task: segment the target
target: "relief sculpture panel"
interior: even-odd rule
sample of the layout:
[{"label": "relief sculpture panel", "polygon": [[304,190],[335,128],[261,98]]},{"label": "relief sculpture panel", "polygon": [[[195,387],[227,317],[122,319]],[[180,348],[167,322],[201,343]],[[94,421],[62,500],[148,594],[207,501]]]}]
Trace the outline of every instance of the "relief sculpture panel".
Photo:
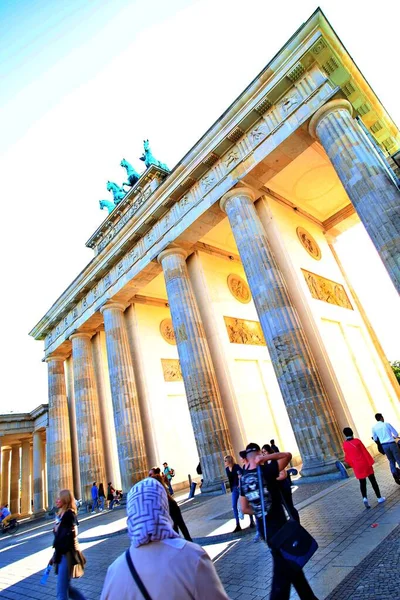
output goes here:
[{"label": "relief sculpture panel", "polygon": [[161,359],[162,366],[164,379],[166,382],[183,381],[182,371],[180,366],[179,359]]},{"label": "relief sculpture panel", "polygon": [[296,232],[299,240],[302,245],[309,254],[316,260],[321,260],[321,251],[318,244],[308,231],[301,227],[297,227]]},{"label": "relief sculpture panel", "polygon": [[333,281],[303,269],[302,268],[303,275],[313,298],[351,310],[354,310],[345,290],[342,284]]},{"label": "relief sculpture panel", "polygon": [[239,302],[244,303],[248,303],[251,299],[251,295],[249,287],[245,281],[238,275],[234,274],[230,274],[227,279],[227,284],[229,289],[231,293]]},{"label": "relief sculpture panel", "polygon": [[168,318],[167,319],[163,319],[160,324],[160,332],[164,340],[168,343],[172,345],[176,345],[176,340],[172,322],[172,319]]},{"label": "relief sculpture panel", "polygon": [[260,323],[257,321],[247,320],[230,317],[224,317],[225,324],[230,342],[233,343],[251,345],[266,345]]}]

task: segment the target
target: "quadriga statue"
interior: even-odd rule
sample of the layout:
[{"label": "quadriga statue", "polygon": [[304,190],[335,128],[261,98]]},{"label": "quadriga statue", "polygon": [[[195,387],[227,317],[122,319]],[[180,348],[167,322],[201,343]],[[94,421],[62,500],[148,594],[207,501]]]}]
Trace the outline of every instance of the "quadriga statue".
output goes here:
[{"label": "quadriga statue", "polygon": [[101,210],[106,209],[108,210],[108,214],[109,214],[113,211],[116,206],[116,205],[113,201],[105,200],[100,200],[99,202]]},{"label": "quadriga statue", "polygon": [[128,161],[124,158],[120,161],[120,166],[124,167],[126,170],[127,174],[128,182],[125,182],[121,185],[125,186],[126,185],[131,187],[139,180],[140,176],[140,175]]},{"label": "quadriga statue", "polygon": [[167,171],[170,171],[166,164],[159,161],[154,157],[151,151],[149,143],[149,139],[143,141],[144,148],[144,152],[140,158],[140,160],[144,161],[147,169],[150,165],[154,165],[159,167]]},{"label": "quadriga statue", "polygon": [[107,190],[112,192],[113,194],[113,198],[115,205],[119,204],[125,196],[127,192],[121,187],[116,184],[116,183],[108,181],[107,184]]}]

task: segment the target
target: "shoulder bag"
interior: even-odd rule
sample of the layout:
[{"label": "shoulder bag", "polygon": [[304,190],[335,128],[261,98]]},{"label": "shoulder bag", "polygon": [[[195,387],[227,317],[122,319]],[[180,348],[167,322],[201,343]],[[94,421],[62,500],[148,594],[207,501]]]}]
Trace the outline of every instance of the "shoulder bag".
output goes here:
[{"label": "shoulder bag", "polygon": [[132,576],[141,593],[145,600],[151,600],[151,597],[142,581],[133,564],[130,554],[129,549],[127,549],[125,553],[126,559]]},{"label": "shoulder bag", "polygon": [[73,565],[72,569],[71,578],[81,578],[84,574],[84,570],[86,562],[86,558],[80,548],[79,542],[77,536],[77,531],[75,526],[73,530],[74,540],[74,549],[72,553],[73,557]]},{"label": "shoulder bag", "polygon": [[291,566],[295,570],[301,570],[306,564],[318,549],[318,543],[305,528],[300,525],[300,523],[293,518],[281,492],[281,500],[289,518],[276,534],[269,540],[269,545],[271,549],[278,551],[281,555]]}]

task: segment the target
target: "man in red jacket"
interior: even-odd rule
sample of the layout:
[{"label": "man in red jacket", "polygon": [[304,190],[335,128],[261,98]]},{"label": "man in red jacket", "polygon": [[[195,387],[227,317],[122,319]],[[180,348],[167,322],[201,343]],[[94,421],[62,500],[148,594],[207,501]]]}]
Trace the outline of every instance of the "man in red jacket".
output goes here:
[{"label": "man in red jacket", "polygon": [[358,439],[353,437],[353,432],[351,428],[346,427],[342,430],[346,438],[343,444],[343,448],[345,455],[345,461],[353,469],[355,477],[359,480],[361,493],[365,507],[369,510],[370,506],[367,497],[367,487],[366,478],[368,478],[378,499],[378,503],[382,503],[387,499],[381,496],[380,490],[374,474],[373,466],[374,460],[362,442]]}]

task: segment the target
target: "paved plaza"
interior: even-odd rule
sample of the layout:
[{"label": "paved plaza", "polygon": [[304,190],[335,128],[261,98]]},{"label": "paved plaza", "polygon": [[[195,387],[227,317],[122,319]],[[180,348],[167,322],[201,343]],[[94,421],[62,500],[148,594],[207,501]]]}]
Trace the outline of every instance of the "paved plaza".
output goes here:
[{"label": "paved plaza", "polygon": [[[319,550],[307,565],[306,572],[320,600],[393,600],[399,597],[400,513],[400,487],[393,482],[386,459],[380,459],[375,469],[382,493],[388,500],[379,507],[370,492],[371,510],[366,510],[362,504],[358,483],[354,478],[344,481],[307,484],[299,485],[294,491],[295,503],[300,510],[302,523],[318,540]],[[231,533],[234,527],[230,506],[231,496],[196,496],[191,502],[181,495],[181,506],[191,534],[210,553],[230,598],[245,600],[260,600],[269,598],[271,563],[269,551],[263,543],[253,543],[253,530],[247,529],[237,535]],[[26,524],[14,537],[4,536],[0,537],[0,598],[22,600],[29,598],[40,600],[55,598],[56,577],[52,574],[44,588],[39,582],[51,553],[52,536],[49,521]],[[114,511],[99,515],[80,516],[80,540],[88,561],[85,577],[76,583],[89,600],[98,600],[108,565],[129,546],[125,528],[125,508],[119,508]],[[294,592],[291,599],[298,598]]]}]

